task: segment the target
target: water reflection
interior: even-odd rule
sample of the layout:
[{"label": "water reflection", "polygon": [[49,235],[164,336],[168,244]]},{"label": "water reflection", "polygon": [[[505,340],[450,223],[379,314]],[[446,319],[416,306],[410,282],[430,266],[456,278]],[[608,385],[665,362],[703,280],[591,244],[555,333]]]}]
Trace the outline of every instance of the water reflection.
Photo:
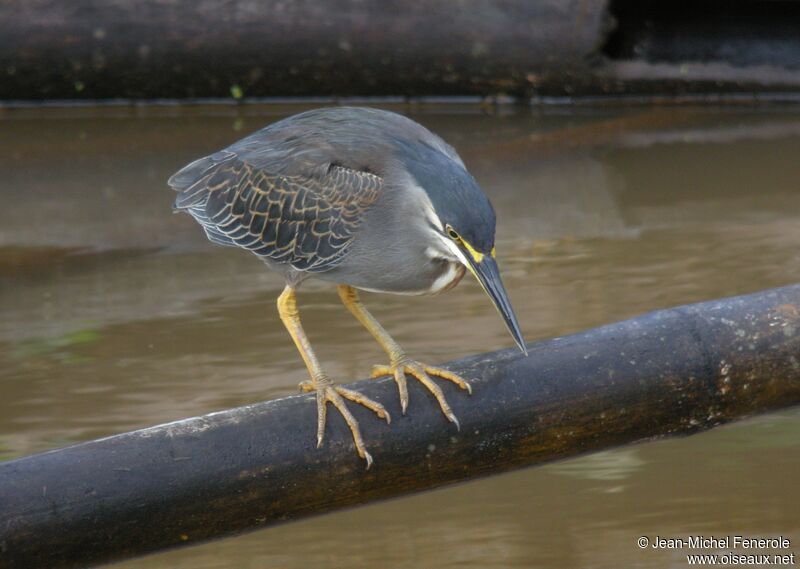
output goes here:
[{"label": "water reflection", "polygon": [[[247,253],[210,246],[191,219],[170,214],[171,193],[163,182],[179,166],[298,108],[247,107],[191,109],[6,111],[0,117],[0,194],[8,205],[0,213],[0,459],[294,392],[305,371],[275,312],[274,301],[283,283]],[[420,107],[412,115],[455,144],[495,204],[499,217],[498,253],[506,284],[528,340],[560,335],[658,308],[800,281],[800,118],[793,110],[723,108],[518,110],[500,113]],[[632,447],[317,519],[126,564],[131,567],[387,566],[683,567],[683,559],[634,547],[638,535],[688,535],[699,532],[788,535],[800,543],[797,487],[791,474],[800,468],[798,413],[771,415],[693,438]],[[453,293],[430,299],[364,295],[377,317],[414,356],[433,362],[512,345],[506,331],[480,287],[466,280]],[[383,355],[325,284],[310,283],[301,293],[304,322],[322,361],[334,378],[361,378]]]}]

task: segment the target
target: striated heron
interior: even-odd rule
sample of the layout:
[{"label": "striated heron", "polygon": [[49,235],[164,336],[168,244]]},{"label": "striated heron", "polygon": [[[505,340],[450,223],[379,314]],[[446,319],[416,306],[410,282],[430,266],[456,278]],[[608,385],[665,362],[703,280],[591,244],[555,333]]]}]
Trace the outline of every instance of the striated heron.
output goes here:
[{"label": "striated heron", "polygon": [[434,377],[445,379],[471,393],[469,383],[451,371],[413,361],[360,302],[357,290],[413,295],[436,294],[453,288],[468,270],[473,273],[498,310],[519,348],[525,353],[523,337],[504,288],[495,259],[495,210],[453,148],[421,125],[398,114],[375,109],[342,107],[312,110],[276,122],[218,152],[190,163],[171,177],[168,183],[178,194],[174,209],[190,213],[214,243],[248,249],[285,278],[286,285],[277,302],[279,313],[312,377],[299,386],[305,392],[315,391],[318,410],[318,447],[323,441],[328,401],[338,409],[350,428],[359,456],[371,464],[358,424],[343,400],[363,405],[388,422],[391,416],[380,403],[333,383],[320,366],[301,325],[294,292],[305,279],[313,277],[336,283],[341,301],[379,343],[389,357],[389,365],[374,367],[372,377],[393,376],[398,386],[402,413],[408,406],[406,373],[420,381],[435,396],[448,421],[459,424]]}]

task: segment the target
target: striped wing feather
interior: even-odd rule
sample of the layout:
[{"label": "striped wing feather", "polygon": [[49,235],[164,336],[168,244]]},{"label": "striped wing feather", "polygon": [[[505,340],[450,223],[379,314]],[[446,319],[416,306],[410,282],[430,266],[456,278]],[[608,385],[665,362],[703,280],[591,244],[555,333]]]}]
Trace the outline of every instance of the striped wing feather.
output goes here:
[{"label": "striped wing feather", "polygon": [[246,248],[260,257],[276,262],[287,263],[300,271],[321,272],[336,266],[348,249],[363,213],[377,198],[382,182],[381,178],[373,174],[333,165],[322,176],[274,175],[252,166],[232,152],[222,152],[192,163],[170,179],[170,185],[180,192],[175,204],[175,209],[188,211],[202,226],[211,241],[221,244]]}]

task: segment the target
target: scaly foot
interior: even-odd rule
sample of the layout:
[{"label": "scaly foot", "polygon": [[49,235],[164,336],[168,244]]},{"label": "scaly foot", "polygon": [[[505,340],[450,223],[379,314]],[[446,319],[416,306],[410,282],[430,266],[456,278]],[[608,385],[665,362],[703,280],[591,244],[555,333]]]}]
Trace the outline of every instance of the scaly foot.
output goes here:
[{"label": "scaly foot", "polygon": [[357,452],[361,458],[366,460],[368,469],[373,461],[371,456],[366,450],[358,423],[345,404],[344,398],[359,404],[376,413],[379,418],[385,419],[387,423],[391,423],[391,417],[384,407],[380,404],[355,391],[330,383],[319,382],[315,384],[308,380],[299,384],[300,391],[309,392],[315,391],[318,411],[317,447],[319,448],[323,442],[326,422],[327,402],[332,403],[339,411],[345,420],[352,433]]},{"label": "scaly foot", "polygon": [[460,429],[460,424],[446,400],[440,387],[432,380],[431,375],[451,381],[471,395],[472,389],[468,382],[456,374],[444,369],[423,364],[404,357],[387,366],[377,365],[373,367],[372,377],[393,376],[398,386],[402,411],[405,416],[408,403],[408,397],[407,384],[405,375],[410,374],[421,382],[436,398],[445,416]]}]

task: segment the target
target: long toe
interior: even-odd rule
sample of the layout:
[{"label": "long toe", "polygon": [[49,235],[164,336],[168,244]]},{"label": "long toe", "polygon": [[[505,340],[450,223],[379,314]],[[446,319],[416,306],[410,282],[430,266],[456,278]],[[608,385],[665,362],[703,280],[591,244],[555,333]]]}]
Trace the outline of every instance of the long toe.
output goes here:
[{"label": "long toe", "polygon": [[402,414],[405,415],[407,410],[409,399],[406,379],[404,370],[402,366],[394,366],[374,365],[372,372],[371,377],[376,378],[386,376],[393,376],[397,385],[401,407]]},{"label": "long toe", "polygon": [[408,397],[406,375],[410,375],[420,381],[436,398],[444,415],[451,422],[460,430],[460,423],[447,402],[442,390],[432,377],[438,377],[449,381],[471,394],[473,389],[466,380],[457,374],[443,368],[428,366],[412,360],[405,359],[388,366],[378,365],[373,367],[372,377],[393,376],[398,386],[402,411],[404,415],[408,404]]},{"label": "long toe", "polygon": [[472,393],[472,388],[470,384],[460,376],[448,370],[442,368],[430,366],[424,366],[424,369],[427,374],[445,379],[455,384],[462,389],[467,391],[471,395]]},{"label": "long toe", "polygon": [[316,401],[318,414],[317,431],[317,448],[320,448],[323,442],[326,422],[327,410],[325,393],[322,391],[316,391]]},{"label": "long toe", "polygon": [[[379,403],[353,390],[331,384],[317,386],[312,389],[316,390],[318,409],[318,446],[322,443],[326,420],[326,403],[331,403],[340,413],[350,429],[358,455],[367,462],[367,470],[373,463],[372,457],[366,449],[359,424],[346,405],[345,399],[361,405],[371,410],[379,417],[390,423],[391,417],[384,407]],[[307,390],[308,385],[301,383],[301,389]]]},{"label": "long toe", "polygon": [[406,365],[405,369],[406,373],[410,374],[422,383],[434,396],[437,400],[443,413],[449,421],[455,424],[460,431],[460,425],[455,415],[447,402],[442,390],[425,371],[424,366],[415,363]]},{"label": "long toe", "polygon": [[357,391],[338,386],[334,386],[335,391],[344,398],[361,405],[375,412],[378,417],[386,420],[387,423],[391,423],[391,417],[390,415],[383,405],[365,396]]}]

